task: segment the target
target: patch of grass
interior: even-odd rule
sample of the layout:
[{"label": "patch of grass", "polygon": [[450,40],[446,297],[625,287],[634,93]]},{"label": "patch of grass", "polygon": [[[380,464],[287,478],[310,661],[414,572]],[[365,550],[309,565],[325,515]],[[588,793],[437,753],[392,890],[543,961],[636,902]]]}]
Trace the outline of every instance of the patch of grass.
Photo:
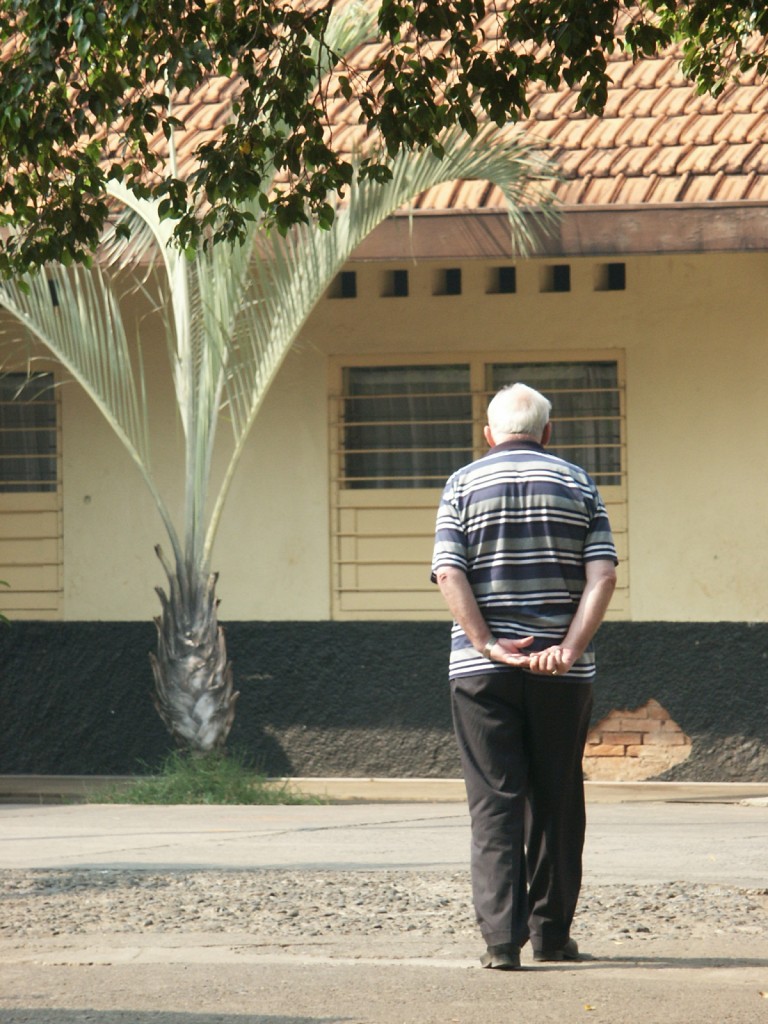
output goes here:
[{"label": "patch of grass", "polygon": [[181,804],[319,804],[326,802],[320,798],[303,794],[286,783],[271,782],[246,763],[246,759],[240,754],[211,754],[201,757],[195,757],[175,751],[165,759],[157,771],[124,784],[117,784],[103,788],[88,797],[91,803],[150,804],[176,805]]}]

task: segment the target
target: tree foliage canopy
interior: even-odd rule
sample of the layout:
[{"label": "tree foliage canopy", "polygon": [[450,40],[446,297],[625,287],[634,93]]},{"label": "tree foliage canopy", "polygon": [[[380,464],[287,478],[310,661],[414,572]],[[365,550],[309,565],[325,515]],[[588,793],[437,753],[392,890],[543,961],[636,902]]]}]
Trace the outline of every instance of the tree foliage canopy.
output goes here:
[{"label": "tree foliage canopy", "polygon": [[[674,43],[680,47],[684,72],[699,90],[717,94],[733,72],[766,71],[765,37],[768,32],[768,7],[760,0],[642,0],[629,8],[617,0],[370,0],[380,43],[375,59],[363,69],[339,63],[324,38],[330,15],[341,0],[166,0],[0,0],[0,224],[13,227],[0,241],[0,272],[16,271],[53,260],[83,260],[95,248],[109,211],[104,184],[112,176],[139,196],[158,196],[180,244],[192,247],[204,236],[231,239],[244,233],[244,205],[255,198],[280,230],[311,216],[327,227],[334,214],[326,196],[344,189],[354,172],[375,179],[387,177],[386,163],[371,151],[355,172],[349,155],[335,150],[328,133],[328,101],[340,94],[357,102],[362,120],[391,156],[401,148],[431,147],[438,153],[440,132],[456,123],[472,134],[480,117],[501,124],[528,115],[528,94],[533,83],[577,89],[579,108],[599,115],[606,101],[611,50],[625,45],[638,60]],[[240,81],[226,126],[198,146],[194,171],[184,178],[158,155],[156,140],[184,127],[174,112],[174,98],[219,76]],[[272,190],[275,169],[286,184]]]}]

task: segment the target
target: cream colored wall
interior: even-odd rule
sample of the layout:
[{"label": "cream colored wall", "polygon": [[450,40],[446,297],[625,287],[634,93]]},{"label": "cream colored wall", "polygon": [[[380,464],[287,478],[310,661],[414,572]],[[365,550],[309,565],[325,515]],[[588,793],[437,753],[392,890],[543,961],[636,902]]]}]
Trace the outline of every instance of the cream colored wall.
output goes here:
[{"label": "cream colored wall", "polygon": [[[64,384],[62,397],[63,453],[64,618],[72,620],[149,619],[160,610],[153,588],[163,582],[162,570],[152,550],[156,542],[168,549],[161,522],[138,471],[93,404],[75,384]],[[163,434],[173,433],[172,422],[163,424]]]},{"label": "cream colored wall", "polygon": [[325,358],[306,342],[290,352],[257,418],[249,446],[245,452],[228,499],[213,560],[220,577],[221,616],[225,619],[301,620],[330,618],[327,410]]},{"label": "cream colored wall", "polygon": [[[520,263],[516,295],[486,295],[490,264],[465,264],[462,296],[432,296],[435,266],[398,263],[411,274],[409,298],[380,298],[385,264],[357,264],[358,298],[323,300],[304,330],[302,342],[288,357],[261,412],[231,492],[214,555],[223,619],[324,619],[330,617],[328,409],[328,356],[423,354],[460,359],[469,352],[506,351],[512,356],[554,351],[576,356],[604,348],[626,352],[631,616],[637,620],[762,620],[768,613],[765,529],[768,495],[764,463],[768,361],[763,311],[768,254],[641,257],[626,259],[627,287],[623,292],[594,292],[595,259],[573,259],[570,294],[540,293],[541,262]],[[89,401],[70,383],[63,391],[64,569],[64,616],[68,619],[147,619],[158,611],[153,587],[165,582],[152,546],[164,542],[162,527],[140,477]],[[143,351],[149,352],[155,422],[162,436],[155,455],[156,472],[177,498],[180,492],[179,433],[166,384],[164,348],[156,329],[143,324]]]},{"label": "cream colored wall", "polygon": [[[219,573],[220,614],[223,619],[308,619],[329,617],[327,463],[326,445],[325,360],[305,345],[290,353],[265,403],[231,489],[213,556],[213,570]],[[65,618],[71,620],[131,620],[152,618],[160,609],[153,587],[165,585],[165,576],[153,550],[157,542],[170,554],[164,528],[144,482],[117,439],[105,429],[98,410],[75,385],[64,386],[64,546]],[[142,337],[151,391],[154,469],[177,523],[181,512],[181,434],[170,397],[162,337],[145,322]],[[224,453],[229,441],[226,419],[222,416],[217,481],[221,479]]]},{"label": "cream colored wall", "polygon": [[728,256],[661,258],[637,261],[637,292],[629,292],[632,341],[628,346],[629,478],[633,619],[764,621],[768,615],[768,548],[765,535],[768,509],[768,479],[765,470],[768,435],[768,353],[764,299],[768,268],[768,256],[743,254]]}]

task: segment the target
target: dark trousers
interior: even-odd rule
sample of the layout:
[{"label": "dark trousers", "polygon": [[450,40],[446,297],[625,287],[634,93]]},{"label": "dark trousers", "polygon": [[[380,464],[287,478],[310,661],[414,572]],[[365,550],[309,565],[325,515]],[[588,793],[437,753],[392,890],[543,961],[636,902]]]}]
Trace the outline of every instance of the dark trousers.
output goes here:
[{"label": "dark trousers", "polygon": [[582,762],[592,705],[592,684],[528,674],[516,669],[451,680],[453,720],[462,760],[472,826],[471,872],[474,905],[481,932],[488,945],[510,943],[521,946],[530,938],[534,949],[558,949],[567,941],[581,885],[582,857],[586,822]]}]

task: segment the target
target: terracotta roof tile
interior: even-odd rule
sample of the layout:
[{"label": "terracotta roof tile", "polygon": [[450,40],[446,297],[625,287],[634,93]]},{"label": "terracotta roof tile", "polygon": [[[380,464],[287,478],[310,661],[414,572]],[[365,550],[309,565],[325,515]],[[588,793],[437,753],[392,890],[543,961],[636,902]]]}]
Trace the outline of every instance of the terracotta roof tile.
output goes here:
[{"label": "terracotta roof tile", "polygon": [[740,145],[729,145],[723,152],[715,168],[729,174],[764,173],[768,172],[768,149],[763,145],[754,141]]},{"label": "terracotta roof tile", "polygon": [[356,125],[346,125],[341,127],[334,132],[334,142],[337,147],[344,151],[351,152],[359,148],[363,141],[364,137],[364,127]]},{"label": "terracotta roof tile", "polygon": [[[576,109],[577,91],[564,88],[552,93],[539,82],[530,89],[531,116],[519,126],[538,140],[562,175],[554,190],[565,205],[600,206],[631,204],[729,203],[746,202],[768,204],[768,84],[751,71],[729,85],[717,99],[698,94],[679,72],[679,55],[673,52],[634,64],[619,45],[607,60],[610,82],[603,117],[589,117]],[[185,90],[175,99],[174,112],[188,125],[177,141],[182,176],[194,165],[196,148],[215,138],[229,118],[232,101],[242,87],[238,78],[214,78],[192,92]],[[501,191],[485,182],[452,182],[421,195],[414,205],[423,210],[497,208],[503,206]],[[358,120],[358,108],[330,90],[326,98],[334,147],[348,153],[365,142],[367,132]],[[365,73],[381,49],[378,42],[360,46],[349,62]],[[499,35],[499,17],[490,13],[482,23],[490,49]],[[157,153],[167,152],[167,142],[159,133],[154,143]]]},{"label": "terracotta roof tile", "polygon": [[[531,93],[532,116],[524,127],[542,142],[565,179],[557,184],[556,193],[565,205],[670,204],[688,202],[768,201],[768,88],[751,80],[732,86],[717,100],[699,95],[680,75],[675,57],[667,56],[634,65],[622,54],[612,58],[610,68],[612,79],[604,117],[588,117],[575,110],[575,93],[564,90],[550,94],[538,86]],[[468,183],[456,189],[441,189],[421,201],[422,208],[495,206],[501,203],[500,191]]]},{"label": "terracotta roof tile", "polygon": [[754,109],[755,92],[757,91],[754,85],[746,86],[742,83],[741,86],[735,84],[728,86],[717,100],[718,108],[728,110],[734,113],[748,113]]},{"label": "terracotta roof tile", "polygon": [[722,122],[727,118],[727,114],[713,115],[691,116],[680,134],[680,140],[682,144],[690,143],[698,147],[704,147],[711,143]]},{"label": "terracotta roof tile", "polygon": [[676,146],[681,144],[683,134],[696,120],[698,116],[694,113],[682,114],[684,115],[665,117],[661,116],[656,119],[656,123],[649,137],[649,141],[655,144]]},{"label": "terracotta roof tile", "polygon": [[[618,137],[624,126],[623,119],[616,117],[602,117],[600,118],[591,118],[589,122],[589,131],[583,140],[581,144],[595,150],[606,150],[619,146]],[[566,132],[560,134],[565,137]]]},{"label": "terracotta roof tile", "polygon": [[484,208],[502,206],[504,201],[502,193],[488,182],[482,181],[471,181],[467,182],[450,182],[429,190],[421,195],[413,204],[414,208],[423,210],[450,208],[455,207],[460,196],[463,205],[469,208]]},{"label": "terracotta roof tile", "polygon": [[559,91],[546,91],[542,85],[537,84],[532,87],[529,97],[532,109],[532,116],[545,118],[552,117],[577,117],[581,116],[576,109],[577,98],[575,93],[563,90]]},{"label": "terracotta roof tile", "polygon": [[682,174],[690,173],[696,176],[706,177],[711,172],[712,166],[723,153],[724,144],[720,143],[715,145],[705,146],[691,145],[678,164],[677,171]]},{"label": "terracotta roof tile", "polygon": [[751,112],[747,113],[731,112],[720,125],[714,135],[715,141],[723,140],[731,144],[738,144],[751,140],[768,141],[768,116],[765,112],[761,111],[757,113]]},{"label": "terracotta roof tile", "polygon": [[652,117],[634,117],[630,116],[622,119],[622,126],[616,137],[617,143],[634,147],[641,147],[646,146],[658,121]]},{"label": "terracotta roof tile", "polygon": [[613,174],[621,174],[629,176],[635,176],[653,173],[649,167],[653,159],[658,153],[658,147],[648,146],[632,148],[626,146],[616,157],[612,163],[611,168]]},{"label": "terracotta roof tile", "polygon": [[569,149],[579,149],[585,146],[587,137],[595,131],[595,122],[593,118],[575,117],[570,119],[560,119],[542,123],[538,119],[530,125],[531,134],[538,139],[548,138],[553,147],[557,147],[561,142]]},{"label": "terracotta roof tile", "polygon": [[658,204],[671,205],[679,202],[687,180],[685,177],[673,175],[664,177],[660,176],[656,178],[655,186],[653,194],[653,202]]},{"label": "terracotta roof tile", "polygon": [[768,202],[768,176],[761,174],[751,173],[748,177],[745,183],[743,198],[753,201],[762,202]]},{"label": "terracotta roof tile", "polygon": [[[544,119],[537,117],[535,123],[530,127],[531,137],[535,137],[536,141],[543,145],[549,144],[550,149],[554,147],[557,141],[558,136],[566,129],[566,125],[563,120],[554,118]],[[568,130],[570,139],[570,127]]]},{"label": "terracotta roof tile", "polygon": [[[564,202],[586,205],[644,202],[661,203],[753,200],[768,200],[768,85],[759,82],[753,72],[727,88],[718,99],[697,95],[694,88],[681,77],[674,54],[633,65],[623,54],[613,56],[610,67],[613,83],[609,90],[605,117],[588,119],[589,130],[567,115],[559,129],[549,128],[549,151],[555,163],[564,170],[568,180],[557,189]],[[532,104],[535,119],[538,99]]]},{"label": "terracotta roof tile", "polygon": [[751,98],[750,110],[764,111],[768,106],[768,84],[759,84],[750,89],[743,89],[744,102]]},{"label": "terracotta roof tile", "polygon": [[626,77],[629,75],[633,68],[632,62],[627,60],[622,52],[617,51],[608,59],[608,73],[613,90],[621,90],[624,86]]},{"label": "terracotta roof tile", "polygon": [[623,117],[648,117],[652,115],[657,104],[660,95],[669,92],[669,88],[663,87],[659,89],[640,88],[626,93],[619,107],[618,114]]},{"label": "terracotta roof tile", "polygon": [[601,154],[590,149],[585,151],[577,150],[570,150],[564,151],[553,161],[567,179],[574,179],[584,177],[590,177],[596,174],[600,175],[605,165],[605,161]]},{"label": "terracotta roof tile", "polygon": [[721,174],[719,178],[716,190],[712,197],[713,200],[722,202],[735,201],[740,201],[744,199],[751,183],[751,176],[739,177],[731,176],[727,174]]},{"label": "terracotta roof tile", "polygon": [[628,61],[630,68],[624,76],[620,86],[625,90],[655,89],[671,77],[668,61],[664,58],[650,60],[645,60],[632,64]]},{"label": "terracotta roof tile", "polygon": [[615,118],[620,116],[621,108],[626,98],[625,93],[620,89],[614,87],[609,89],[603,113],[603,118]]},{"label": "terracotta roof tile", "polygon": [[653,91],[654,103],[650,111],[652,115],[658,119],[673,117],[686,113],[696,101],[692,90],[680,88],[671,84]]},{"label": "terracotta roof tile", "polygon": [[414,201],[413,206],[418,209],[433,209],[450,208],[453,204],[455,189],[453,183],[448,183],[433,188],[424,193]]},{"label": "terracotta roof tile", "polygon": [[721,179],[721,175],[689,174],[681,193],[679,201],[690,203],[703,203],[711,201],[716,194]]},{"label": "terracotta roof tile", "polygon": [[689,150],[688,148],[679,146],[663,146],[658,144],[650,147],[650,155],[644,166],[646,172],[656,174],[662,177],[669,177],[678,173],[680,163]]},{"label": "terracotta roof tile", "polygon": [[617,180],[617,189],[612,199],[613,204],[632,205],[637,205],[653,201],[653,195],[658,183],[655,177],[636,176],[632,177],[619,176]]},{"label": "terracotta roof tile", "polygon": [[605,179],[596,179],[586,176],[569,184],[570,187],[558,189],[558,197],[567,205],[606,205],[610,203],[612,196],[605,194],[609,191],[613,192],[612,183]]}]

